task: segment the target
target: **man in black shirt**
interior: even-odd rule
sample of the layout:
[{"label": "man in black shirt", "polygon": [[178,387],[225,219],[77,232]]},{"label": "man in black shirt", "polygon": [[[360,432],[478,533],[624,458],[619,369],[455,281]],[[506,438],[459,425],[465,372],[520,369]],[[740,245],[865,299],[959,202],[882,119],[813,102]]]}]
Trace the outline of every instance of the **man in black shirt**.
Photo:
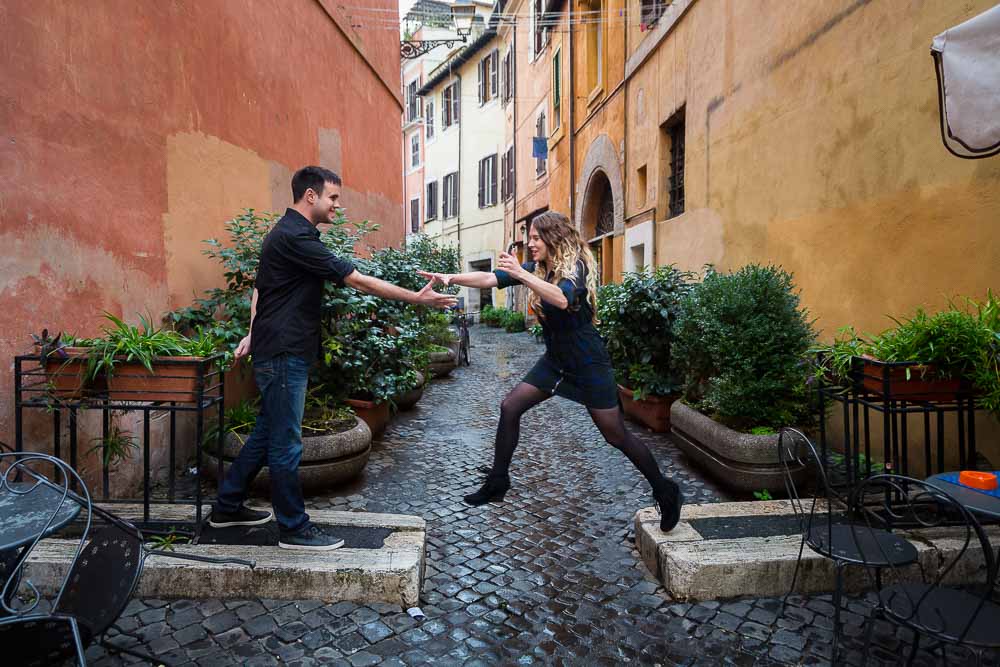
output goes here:
[{"label": "man in black shirt", "polygon": [[339,207],[341,180],[337,173],[311,165],[298,171],[292,178],[293,204],[264,239],[252,300],[250,333],[240,342],[235,355],[237,359],[252,353],[255,379],[261,395],[261,407],[254,430],[225,476],[209,521],[212,527],[262,525],[272,518],[271,512],[254,510],[243,506],[249,484],[266,463],[270,473],[272,505],[280,528],[280,548],[326,551],[340,547],[344,542],[311,523],[305,511],[298,471],[302,453],[301,430],[309,366],[316,360],[320,345],[320,310],[325,280],[348,286],[373,295],[438,308],[454,306],[456,298],[433,291],[433,280],[417,293],[359,273],[351,262],[334,256],[321,240],[316,225],[334,223]]}]

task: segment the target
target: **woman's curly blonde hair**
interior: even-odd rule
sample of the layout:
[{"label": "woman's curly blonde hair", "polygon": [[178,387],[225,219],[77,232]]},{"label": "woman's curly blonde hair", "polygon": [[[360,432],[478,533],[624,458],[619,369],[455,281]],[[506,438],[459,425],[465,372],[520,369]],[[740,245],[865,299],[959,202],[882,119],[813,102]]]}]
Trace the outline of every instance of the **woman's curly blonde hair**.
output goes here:
[{"label": "woman's curly blonde hair", "polygon": [[[558,284],[560,280],[567,279],[576,284],[577,278],[577,263],[582,261],[586,269],[586,280],[587,298],[591,305],[594,320],[596,323],[596,311],[597,279],[595,261],[593,254],[567,216],[555,212],[547,211],[535,217],[532,221],[532,229],[536,231],[547,249],[548,261],[536,263],[535,275],[554,284]],[[538,294],[529,289],[528,304],[537,316],[542,317],[541,300]]]}]

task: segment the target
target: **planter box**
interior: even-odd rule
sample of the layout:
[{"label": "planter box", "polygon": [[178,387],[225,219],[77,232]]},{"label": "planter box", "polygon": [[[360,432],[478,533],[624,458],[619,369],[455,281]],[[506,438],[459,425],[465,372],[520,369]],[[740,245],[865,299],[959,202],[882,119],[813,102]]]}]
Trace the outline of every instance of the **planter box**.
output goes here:
[{"label": "planter box", "polygon": [[[197,385],[200,365],[205,361],[202,357],[158,357],[154,359],[152,373],[139,362],[117,362],[107,380],[109,398],[114,401],[141,401],[191,403],[197,401]],[[207,373],[212,367],[207,365],[203,372]]]},{"label": "planter box", "polygon": [[[961,395],[967,395],[969,387],[960,379],[942,379],[934,378],[936,370],[933,365],[907,364],[900,365],[887,363],[868,357],[855,357],[853,361],[856,379],[860,375],[861,383],[865,390],[891,400],[898,400],[932,402],[952,402]],[[908,369],[910,373],[910,380],[906,376]]]},{"label": "planter box", "polygon": [[353,408],[358,418],[366,422],[371,431],[373,438],[379,438],[390,420],[391,415],[389,403],[375,403],[371,401],[359,399],[346,399],[346,404]]},{"label": "planter box", "polygon": [[[772,491],[785,491],[784,468],[778,457],[778,435],[757,435],[742,433],[731,429],[717,422],[679,401],[675,401],[671,407],[671,433],[677,446],[708,472],[723,486],[731,490],[744,493],[765,489]],[[797,485],[804,484],[809,472],[804,466],[792,471]]]},{"label": "planter box", "polygon": [[[299,476],[303,488],[309,490],[326,488],[346,482],[354,478],[362,472],[369,459],[372,439],[372,432],[363,420],[359,419],[354,427],[344,432],[327,435],[302,438],[303,453],[299,469]],[[228,432],[224,440],[223,462],[224,475],[242,447],[246,436]],[[270,486],[269,472],[266,465],[252,482],[253,488],[266,492]],[[213,450],[206,449],[206,462],[212,475],[218,476],[218,458]]]},{"label": "planter box", "polygon": [[89,349],[85,347],[66,347],[61,349],[67,354],[67,358],[63,359],[55,355],[48,357],[44,363],[44,370],[47,383],[51,389],[51,395],[58,398],[79,398],[89,391],[90,387],[86,381],[87,357]]},{"label": "planter box", "polygon": [[632,391],[618,384],[619,393],[625,414],[633,420],[646,426],[655,432],[661,433],[670,431],[670,409],[677,396],[652,396],[639,400],[635,399]]}]

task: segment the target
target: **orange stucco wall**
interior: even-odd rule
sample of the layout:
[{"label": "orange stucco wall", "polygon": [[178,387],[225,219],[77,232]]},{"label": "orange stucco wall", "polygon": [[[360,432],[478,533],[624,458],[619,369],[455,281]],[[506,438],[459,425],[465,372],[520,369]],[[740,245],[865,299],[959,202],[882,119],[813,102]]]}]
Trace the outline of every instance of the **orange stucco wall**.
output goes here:
[{"label": "orange stucco wall", "polygon": [[[162,314],[221,282],[221,270],[201,255],[203,238],[222,235],[224,222],[245,207],[280,211],[290,203],[289,176],[301,165],[317,163],[337,170],[344,179],[344,199],[349,217],[382,222],[373,244],[395,243],[403,239],[397,36],[391,31],[355,32],[330,0],[299,0],[276,3],[73,3],[23,0],[0,7],[0,213],[0,440],[13,441],[12,355],[30,350],[29,332],[43,329],[96,335],[104,309],[135,321],[137,313]],[[395,9],[390,0],[372,0],[371,5]]]}]

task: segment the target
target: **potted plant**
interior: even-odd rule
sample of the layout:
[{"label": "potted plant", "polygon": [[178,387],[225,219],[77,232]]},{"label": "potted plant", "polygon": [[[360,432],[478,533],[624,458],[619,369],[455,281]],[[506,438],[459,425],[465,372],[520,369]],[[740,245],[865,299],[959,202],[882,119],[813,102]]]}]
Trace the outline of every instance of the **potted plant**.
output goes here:
[{"label": "potted plant", "polygon": [[544,343],[544,334],[543,329],[541,324],[536,323],[530,327],[529,332],[534,338],[537,343]]},{"label": "potted plant", "polygon": [[[304,489],[311,491],[327,488],[349,481],[362,472],[370,456],[372,433],[364,421],[357,418],[349,407],[328,402],[326,396],[328,392],[323,386],[316,386],[307,393],[302,429],[303,454],[299,468],[299,476]],[[226,411],[223,444],[223,475],[237,455],[252,431],[256,421],[257,409],[254,402],[244,401]],[[213,425],[205,434],[205,447],[210,471],[217,476],[219,467],[216,446],[218,439],[217,425]],[[263,491],[269,489],[270,479],[266,465],[253,483],[256,488]]]},{"label": "potted plant", "polygon": [[177,332],[153,327],[149,319],[141,316],[139,326],[130,325],[106,311],[105,316],[113,325],[103,329],[104,335],[89,342],[87,376],[91,380],[102,375],[107,383],[110,400],[166,402],[189,402],[197,399],[199,375],[203,378],[206,371],[204,361],[214,353],[216,342],[210,335],[191,340]]},{"label": "potted plant", "polygon": [[604,339],[615,370],[624,411],[630,417],[657,432],[667,432],[670,427],[670,407],[679,394],[683,383],[672,353],[674,324],[677,318],[681,298],[689,292],[694,275],[671,266],[658,267],[654,272],[627,273],[620,284],[607,284],[600,289],[598,301],[598,329]]},{"label": "potted plant", "polygon": [[[809,387],[812,374],[805,357],[816,337],[807,311],[802,308],[790,274],[774,266],[749,265],[729,274],[708,269],[702,282],[694,286],[681,300],[676,324],[673,354],[684,377],[683,401],[675,401],[671,408],[671,432],[677,445],[727,487],[748,493],[760,489],[776,490],[784,488],[784,470],[778,458],[777,431],[783,426],[808,426],[814,418]],[[801,479],[807,472],[802,468],[794,471]]]},{"label": "potted plant", "polygon": [[45,378],[47,395],[59,399],[79,398],[89,390],[96,389],[87,380],[87,356],[89,352],[87,345],[88,341],[60,333],[51,338],[47,329],[43,329],[40,335],[31,334],[35,344],[35,352],[39,359]]},{"label": "potted plant", "polygon": [[822,360],[820,371],[826,381],[852,386],[885,399],[926,402],[948,402],[975,395],[983,407],[996,415],[1000,414],[1000,301],[990,290],[982,304],[968,298],[963,308],[951,303],[947,309],[931,314],[919,307],[911,318],[893,319],[897,326],[875,335],[861,336],[851,327],[844,327],[831,345],[817,348]]}]

